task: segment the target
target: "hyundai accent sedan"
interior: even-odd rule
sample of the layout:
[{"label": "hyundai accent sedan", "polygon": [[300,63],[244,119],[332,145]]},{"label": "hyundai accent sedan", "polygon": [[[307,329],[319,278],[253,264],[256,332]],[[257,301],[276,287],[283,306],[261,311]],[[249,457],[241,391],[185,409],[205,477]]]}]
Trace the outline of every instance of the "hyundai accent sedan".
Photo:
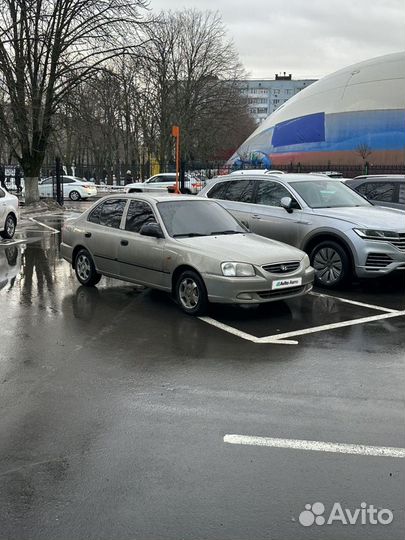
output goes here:
[{"label": "hyundai accent sedan", "polygon": [[405,270],[405,211],[375,207],[364,198],[345,185],[341,180],[319,175],[301,174],[275,174],[270,172],[259,175],[254,173],[241,176],[234,175],[218,178],[203,189],[198,196],[217,200],[254,233],[290,244],[308,253],[310,261],[316,272],[315,280],[319,285],[329,288],[338,287],[354,275],[361,278],[382,276],[392,272]]},{"label": "hyundai accent sedan", "polygon": [[171,293],[181,308],[188,314],[200,315],[206,311],[209,302],[245,304],[256,304],[303,295],[312,289],[314,274],[307,255],[298,249],[250,233],[226,210],[217,202],[186,196],[154,195],[135,194],[105,197],[76,219],[68,221],[62,230],[61,256],[71,263],[81,284],[88,286],[97,285],[102,275],[113,277]]}]

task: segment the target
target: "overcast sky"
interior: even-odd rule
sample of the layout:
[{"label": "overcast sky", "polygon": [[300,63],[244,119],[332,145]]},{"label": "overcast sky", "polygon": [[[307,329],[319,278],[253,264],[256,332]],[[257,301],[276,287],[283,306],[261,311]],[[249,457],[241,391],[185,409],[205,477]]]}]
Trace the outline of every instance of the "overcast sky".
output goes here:
[{"label": "overcast sky", "polygon": [[166,9],[176,10],[186,7],[219,11],[242,61],[251,78],[274,78],[274,74],[282,72],[292,73],[294,78],[317,78],[356,62],[389,53],[405,50],[405,0],[211,0],[150,0],[150,6],[154,12]]}]

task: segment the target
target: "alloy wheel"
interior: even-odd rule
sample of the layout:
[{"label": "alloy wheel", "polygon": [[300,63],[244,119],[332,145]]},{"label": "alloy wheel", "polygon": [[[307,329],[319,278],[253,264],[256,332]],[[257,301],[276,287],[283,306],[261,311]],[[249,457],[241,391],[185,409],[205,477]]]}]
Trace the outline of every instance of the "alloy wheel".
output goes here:
[{"label": "alloy wheel", "polygon": [[91,271],[91,266],[90,262],[88,258],[85,254],[80,254],[77,258],[76,263],[77,273],[81,280],[85,282],[89,279]]},{"label": "alloy wheel", "polygon": [[331,247],[324,247],[317,251],[313,260],[313,266],[316,272],[318,280],[323,284],[328,285],[332,285],[339,282],[341,278],[343,270],[343,264],[341,256],[336,250]]},{"label": "alloy wheel", "polygon": [[185,309],[189,310],[194,309],[197,305],[199,301],[200,297],[200,292],[197,283],[190,277],[186,277],[180,282],[179,287],[179,298],[181,303]]}]

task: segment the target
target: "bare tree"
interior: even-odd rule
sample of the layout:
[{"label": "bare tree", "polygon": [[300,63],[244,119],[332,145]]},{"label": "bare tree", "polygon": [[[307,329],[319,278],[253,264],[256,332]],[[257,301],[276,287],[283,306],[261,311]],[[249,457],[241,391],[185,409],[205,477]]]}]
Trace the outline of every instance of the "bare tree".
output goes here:
[{"label": "bare tree", "polygon": [[69,93],[123,50],[133,50],[139,40],[139,31],[144,21],[141,13],[147,6],[147,0],[0,0],[0,130],[25,172],[26,198],[27,203],[38,201],[37,181],[52,131],[52,122],[60,105]]},{"label": "bare tree", "polygon": [[358,153],[364,161],[366,160],[368,156],[372,154],[372,150],[370,146],[366,143],[360,143],[356,148],[356,153]]}]

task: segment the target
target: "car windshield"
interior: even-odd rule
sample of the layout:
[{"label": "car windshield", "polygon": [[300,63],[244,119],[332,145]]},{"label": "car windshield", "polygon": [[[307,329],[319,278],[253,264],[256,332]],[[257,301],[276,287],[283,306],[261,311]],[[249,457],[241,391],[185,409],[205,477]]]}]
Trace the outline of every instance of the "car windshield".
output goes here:
[{"label": "car windshield", "polygon": [[169,235],[173,237],[186,237],[205,236],[227,234],[239,234],[247,232],[236,220],[233,216],[226,211],[222,206],[212,201],[198,201],[174,200],[172,201],[162,202],[157,205],[160,214]]},{"label": "car windshield", "polygon": [[294,182],[289,183],[310,208],[329,208],[348,207],[371,206],[369,202],[338,180],[317,179],[313,180]]}]

